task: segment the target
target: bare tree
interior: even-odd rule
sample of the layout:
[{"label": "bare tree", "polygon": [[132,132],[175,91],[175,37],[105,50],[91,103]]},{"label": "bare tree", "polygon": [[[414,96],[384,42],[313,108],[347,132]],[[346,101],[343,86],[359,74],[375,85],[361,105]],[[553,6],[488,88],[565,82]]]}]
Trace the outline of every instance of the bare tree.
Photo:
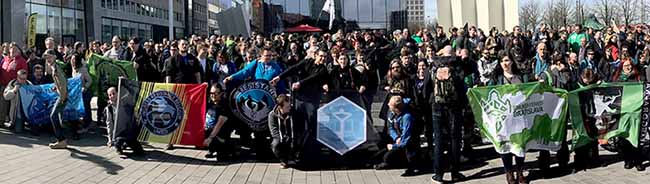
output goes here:
[{"label": "bare tree", "polygon": [[583,2],[583,0],[576,0],[575,9],[575,22],[580,24],[584,23],[585,19],[585,5]]},{"label": "bare tree", "polygon": [[619,13],[620,20],[626,25],[633,24],[631,23],[636,23],[640,18],[641,17],[637,14],[638,9],[640,9],[639,6],[639,0],[617,0],[616,2],[620,10]]},{"label": "bare tree", "polygon": [[597,18],[600,18],[608,27],[612,19],[615,18],[615,13],[617,8],[613,1],[609,0],[597,0],[594,7],[594,11],[597,15]]},{"label": "bare tree", "polygon": [[548,2],[545,13],[543,18],[544,22],[548,24],[552,28],[556,29],[560,27],[566,26],[575,23],[572,19],[574,12],[573,6],[569,0],[552,0]]},{"label": "bare tree", "polygon": [[535,1],[531,0],[527,0],[524,5],[520,8],[520,16],[519,16],[521,28],[525,30],[530,30],[534,29],[536,25],[538,25],[541,21],[541,16],[542,12],[541,12],[539,4]]}]

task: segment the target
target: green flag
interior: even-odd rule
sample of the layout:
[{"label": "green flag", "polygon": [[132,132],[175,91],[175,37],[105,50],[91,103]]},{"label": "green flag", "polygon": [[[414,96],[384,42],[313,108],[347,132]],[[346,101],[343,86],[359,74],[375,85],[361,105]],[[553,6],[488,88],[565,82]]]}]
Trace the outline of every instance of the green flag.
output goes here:
[{"label": "green flag", "polygon": [[91,88],[100,101],[106,101],[106,92],[109,87],[118,87],[119,77],[122,76],[132,80],[137,80],[137,75],[132,62],[128,61],[123,61],[113,60],[96,54],[92,54],[88,59],[88,67],[89,73],[92,79],[92,84]]},{"label": "green flag", "polygon": [[[643,85],[640,83],[604,83],[597,85],[592,85],[573,91],[569,93],[569,109],[572,120],[573,133],[573,142],[574,148],[583,146],[593,140],[597,137],[600,144],[607,144],[607,140],[612,137],[621,137],[627,139],[632,145],[636,147],[639,141],[639,130],[641,114],[641,107],[643,103]],[[590,126],[595,128],[589,128]]]},{"label": "green flag", "polygon": [[561,143],[565,140],[566,134],[566,124],[567,92],[560,89],[555,89],[543,83],[534,82],[514,85],[491,86],[485,87],[471,88],[467,93],[474,116],[477,123],[483,136],[490,140],[493,144],[497,152],[503,154],[508,153],[512,153],[518,156],[523,156],[527,150],[534,149],[556,151],[560,149]]}]

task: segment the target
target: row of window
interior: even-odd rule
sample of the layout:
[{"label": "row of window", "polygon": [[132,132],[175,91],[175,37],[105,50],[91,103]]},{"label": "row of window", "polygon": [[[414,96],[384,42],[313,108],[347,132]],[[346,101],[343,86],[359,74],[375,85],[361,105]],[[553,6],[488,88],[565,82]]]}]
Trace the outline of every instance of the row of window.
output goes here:
[{"label": "row of window", "polygon": [[[169,10],[135,2],[127,0],[101,0],[101,7],[104,8],[109,9],[131,13],[138,15],[145,16],[162,19],[167,20],[169,17]],[[176,21],[183,22],[184,18],[181,13],[174,12],[174,18]]]},{"label": "row of window", "polygon": [[[36,13],[36,35],[44,35],[44,37],[50,36],[56,39],[57,43],[71,44],[75,41],[85,41],[86,37],[85,32],[85,12],[81,10],[69,8],[63,8],[60,6],[50,6],[39,3],[41,2],[31,3],[27,2],[25,5],[25,17],[27,17],[33,13]],[[80,7],[84,6],[82,1]]]},{"label": "row of window", "polygon": [[411,0],[407,1],[407,4],[422,4],[425,2],[422,0]]},{"label": "row of window", "polygon": [[56,7],[67,8],[83,10],[84,8],[84,0],[25,0],[26,3],[29,3],[38,4]]},{"label": "row of window", "polygon": [[120,20],[108,18],[102,18],[102,27],[101,34],[102,32],[101,41],[104,42],[110,42],[113,36],[119,36],[124,40],[133,37],[138,37],[142,40],[148,39],[152,39],[152,25],[123,20]]},{"label": "row of window", "polygon": [[410,10],[423,10],[424,8],[424,6],[408,6],[407,9]]},{"label": "row of window", "polygon": [[424,12],[422,11],[409,11],[408,14],[411,15],[424,15]]}]

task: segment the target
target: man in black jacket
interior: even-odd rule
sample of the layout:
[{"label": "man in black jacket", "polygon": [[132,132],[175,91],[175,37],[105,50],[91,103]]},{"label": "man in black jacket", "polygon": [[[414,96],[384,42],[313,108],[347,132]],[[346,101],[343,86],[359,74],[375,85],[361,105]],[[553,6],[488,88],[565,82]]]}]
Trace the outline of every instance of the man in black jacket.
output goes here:
[{"label": "man in black jacket", "polygon": [[312,157],[317,154],[312,152],[318,149],[310,149],[318,145],[315,140],[316,132],[316,112],[320,102],[320,97],[323,92],[322,88],[325,83],[328,76],[328,72],[324,62],[328,54],[323,50],[319,50],[314,60],[310,59],[306,59],[295,65],[289,68],[271,81],[273,85],[283,78],[294,75],[298,76],[298,81],[293,83],[291,86],[295,99],[295,106],[300,116],[296,118],[304,123],[305,131],[303,137],[303,142],[306,152],[303,152],[305,157]]},{"label": "man in black jacket", "polygon": [[158,81],[158,73],[155,65],[152,61],[152,59],[146,52],[142,47],[141,49],[139,38],[134,37],[129,40],[128,45],[129,46],[128,59],[133,62],[134,67],[136,70],[138,76],[138,80],[141,81],[154,82]]},{"label": "man in black jacket", "polygon": [[188,42],[185,40],[180,40],[178,43],[178,50],[179,54],[172,56],[165,61],[164,67],[163,71],[165,75],[165,82],[170,83],[184,83],[188,84],[197,83],[201,83],[200,63],[196,57],[188,53],[188,48],[187,50]]}]

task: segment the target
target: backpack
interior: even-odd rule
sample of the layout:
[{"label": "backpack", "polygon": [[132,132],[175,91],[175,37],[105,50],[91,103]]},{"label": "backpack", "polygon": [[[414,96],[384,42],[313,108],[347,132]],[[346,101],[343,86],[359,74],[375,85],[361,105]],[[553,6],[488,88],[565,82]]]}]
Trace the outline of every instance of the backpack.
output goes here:
[{"label": "backpack", "polygon": [[440,104],[449,104],[454,103],[458,100],[458,96],[457,92],[452,75],[452,69],[449,67],[443,67],[437,69],[435,74],[436,75],[432,77],[434,82],[434,88],[433,93],[434,102]]}]

